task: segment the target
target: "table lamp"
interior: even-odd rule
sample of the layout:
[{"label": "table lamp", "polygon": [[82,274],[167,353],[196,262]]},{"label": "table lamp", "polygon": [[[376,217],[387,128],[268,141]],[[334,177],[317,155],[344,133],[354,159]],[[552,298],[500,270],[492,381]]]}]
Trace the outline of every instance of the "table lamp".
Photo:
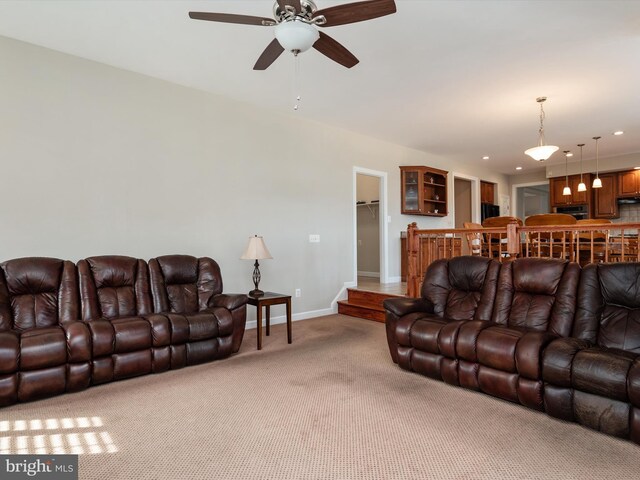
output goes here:
[{"label": "table lamp", "polygon": [[253,280],[255,289],[248,293],[250,295],[256,297],[264,295],[264,292],[258,288],[261,277],[258,260],[265,259],[273,259],[265,244],[262,236],[254,235],[256,236],[250,237],[246,248],[240,259],[255,260],[253,275]]}]

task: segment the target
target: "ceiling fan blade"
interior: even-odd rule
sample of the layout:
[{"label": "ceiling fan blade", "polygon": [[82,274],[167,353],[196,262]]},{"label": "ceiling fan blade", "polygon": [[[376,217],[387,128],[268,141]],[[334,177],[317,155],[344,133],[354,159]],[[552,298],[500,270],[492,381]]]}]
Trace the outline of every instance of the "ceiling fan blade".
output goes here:
[{"label": "ceiling fan blade", "polygon": [[271,26],[277,24],[273,19],[264,17],[259,17],[243,15],[220,13],[198,12],[189,12],[189,16],[191,19],[204,20],[218,22],[250,25]]},{"label": "ceiling fan blade", "polygon": [[348,68],[355,66],[359,61],[354,55],[336,40],[322,32],[319,32],[320,38],[314,43],[313,48],[314,48],[332,60]]},{"label": "ceiling fan blade", "polygon": [[318,26],[330,27],[368,20],[395,13],[396,7],[394,0],[370,0],[340,5],[316,11],[313,17],[324,16],[326,19],[326,23]]},{"label": "ceiling fan blade", "polygon": [[277,2],[281,9],[283,10],[285,9],[287,5],[289,5],[293,7],[298,14],[302,11],[300,0],[277,0]]},{"label": "ceiling fan blade", "polygon": [[270,66],[281,54],[285,50],[280,44],[277,39],[274,39],[266,48],[261,55],[252,69],[257,70],[264,70]]}]

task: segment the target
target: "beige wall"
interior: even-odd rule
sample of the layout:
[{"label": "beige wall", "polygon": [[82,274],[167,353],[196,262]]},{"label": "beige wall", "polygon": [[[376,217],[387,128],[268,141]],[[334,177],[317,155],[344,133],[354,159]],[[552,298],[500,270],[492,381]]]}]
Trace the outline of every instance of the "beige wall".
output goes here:
[{"label": "beige wall", "polygon": [[359,174],[357,175],[356,190],[356,197],[357,201],[371,202],[380,200],[380,181],[379,177],[369,175]]},{"label": "beige wall", "polygon": [[[145,258],[172,253],[211,256],[221,264],[226,292],[250,290],[252,263],[238,259],[250,235],[262,234],[275,259],[262,261],[262,288],[287,293],[301,287],[303,297],[293,300],[294,313],[324,311],[345,283],[354,280],[353,166],[388,172],[390,276],[400,276],[400,232],[414,219],[423,228],[453,226],[452,215],[441,219],[400,215],[400,165],[429,165],[498,182],[499,193],[508,193],[506,176],[487,173],[481,164],[455,164],[446,159],[310,121],[298,115],[276,113],[130,72],[0,37],[0,84],[4,93],[0,96],[0,161],[2,166],[0,259],[41,255],[77,260],[90,255],[119,254]],[[320,234],[321,243],[308,243],[309,234]]]}]

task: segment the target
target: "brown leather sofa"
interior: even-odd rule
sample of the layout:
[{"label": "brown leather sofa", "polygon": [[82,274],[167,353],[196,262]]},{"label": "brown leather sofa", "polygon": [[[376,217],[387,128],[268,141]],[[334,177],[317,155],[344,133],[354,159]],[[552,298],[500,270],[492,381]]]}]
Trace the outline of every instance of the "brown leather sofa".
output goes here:
[{"label": "brown leather sofa", "polygon": [[147,262],[129,257],[117,256],[91,257],[78,262],[77,268],[69,261],[47,258],[27,258],[11,260],[0,264],[0,406],[83,389],[93,385],[149,373],[155,373],[226,357],[238,351],[245,330],[247,295],[223,295],[220,268],[213,259],[174,255],[153,259],[151,268],[152,288]]},{"label": "brown leather sofa", "polygon": [[574,421],[591,428],[640,443],[640,263],[618,263],[614,264],[590,264],[583,269],[579,290],[576,317],[571,338],[560,339],[551,343],[544,352],[542,366],[545,385],[544,403],[547,414],[569,421]]},{"label": "brown leather sofa", "polygon": [[640,263],[592,264],[581,269],[578,264],[556,259],[519,259],[501,264],[483,257],[460,257],[434,262],[427,268],[420,299],[401,298],[385,300],[387,338],[392,359],[401,367],[453,384],[480,391],[536,409],[545,411],[550,415],[640,443]]},{"label": "brown leather sofa", "polygon": [[392,357],[402,368],[418,372],[449,383],[480,391],[537,409],[543,410],[540,359],[545,346],[555,338],[571,334],[580,269],[579,265],[556,259],[520,259],[503,264],[483,257],[467,256],[433,262],[427,269],[420,299],[385,299],[387,337]]}]

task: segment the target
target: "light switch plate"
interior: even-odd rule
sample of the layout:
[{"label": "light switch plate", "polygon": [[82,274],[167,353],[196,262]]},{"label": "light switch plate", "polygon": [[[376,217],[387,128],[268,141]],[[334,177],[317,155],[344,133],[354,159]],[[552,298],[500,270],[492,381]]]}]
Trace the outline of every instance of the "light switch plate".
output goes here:
[{"label": "light switch plate", "polygon": [[309,243],[319,243],[320,241],[320,235],[318,234],[310,234],[309,237]]}]

